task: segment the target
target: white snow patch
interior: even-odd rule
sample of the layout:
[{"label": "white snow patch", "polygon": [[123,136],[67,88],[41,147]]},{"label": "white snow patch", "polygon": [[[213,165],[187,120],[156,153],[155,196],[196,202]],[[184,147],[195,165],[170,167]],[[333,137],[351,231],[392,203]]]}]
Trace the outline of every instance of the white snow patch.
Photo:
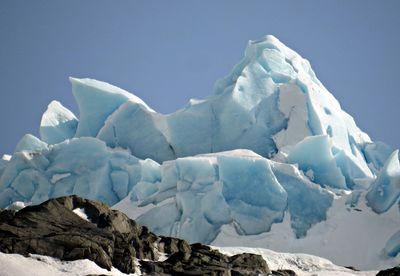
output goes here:
[{"label": "white snow patch", "polygon": [[25,160],[29,161],[30,160],[33,158],[33,154],[31,152],[23,151],[21,153]]},{"label": "white snow patch", "polygon": [[86,213],[85,212],[84,208],[77,208],[73,210],[73,212],[83,219],[89,222],[91,222],[88,217]]},{"label": "white snow patch", "polygon": [[2,156],[2,160],[6,161],[10,161],[12,157],[11,155],[5,154]]},{"label": "white snow patch", "polygon": [[279,96],[279,109],[285,116],[288,120],[288,124],[287,128],[282,130],[272,137],[278,149],[282,147],[295,144],[302,140],[306,137],[311,135],[310,129],[307,124],[308,120],[308,115],[306,95],[301,91],[297,85],[291,84],[287,84],[279,87],[280,91]]},{"label": "white snow patch", "polygon": [[[67,261],[61,261],[57,259],[46,256],[36,255],[31,255],[30,257],[26,257],[16,254],[5,254],[0,252],[0,275],[3,276],[76,276],[92,274],[99,275],[121,276],[128,275],[123,273],[114,267],[109,271],[100,267],[93,262],[86,259],[85,260]],[[132,276],[142,275],[138,273],[130,274]]]},{"label": "white snow patch", "polygon": [[47,109],[43,115],[42,117],[40,126],[43,127],[49,126],[53,126],[72,120],[76,119],[75,115],[69,110],[63,106],[60,102],[54,100],[49,104]]},{"label": "white snow patch", "polygon": [[28,206],[32,203],[26,203],[21,201],[18,201],[14,202],[7,207],[8,210],[13,210],[18,211],[26,207],[27,206]]},{"label": "white snow patch", "polygon": [[229,256],[246,252],[261,255],[265,260],[271,270],[288,269],[295,271],[299,276],[314,275],[322,276],[339,275],[347,276],[360,275],[375,275],[378,271],[354,271],[334,264],[330,261],[320,257],[304,254],[279,253],[271,250],[259,248],[233,247],[212,247]]}]

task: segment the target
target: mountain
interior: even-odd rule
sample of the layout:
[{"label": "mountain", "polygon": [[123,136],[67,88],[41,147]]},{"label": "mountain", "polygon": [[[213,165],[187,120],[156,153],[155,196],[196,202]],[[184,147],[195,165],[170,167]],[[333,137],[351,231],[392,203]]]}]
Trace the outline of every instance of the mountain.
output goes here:
[{"label": "mountain", "polygon": [[167,115],[157,113],[136,96],[115,86],[95,80],[71,78],[72,91],[80,110],[79,119],[70,111],[57,102],[52,102],[43,115],[40,128],[40,139],[29,134],[25,135],[18,144],[12,157],[4,156],[0,161],[0,208],[18,201],[36,204],[51,198],[75,194],[86,198],[99,200],[123,212],[157,234],[182,238],[190,242],[201,242],[215,245],[264,247],[279,251],[308,253],[325,257],[339,264],[364,269],[378,269],[397,265],[400,259],[400,215],[398,205],[400,193],[400,168],[398,151],[381,142],[374,142],[357,127],[352,117],[342,110],[339,103],[317,78],[308,62],[273,36],[268,36],[256,41],[250,41],[242,61],[234,67],[230,74],[216,83],[214,95],[202,100],[193,99],[182,109]]}]

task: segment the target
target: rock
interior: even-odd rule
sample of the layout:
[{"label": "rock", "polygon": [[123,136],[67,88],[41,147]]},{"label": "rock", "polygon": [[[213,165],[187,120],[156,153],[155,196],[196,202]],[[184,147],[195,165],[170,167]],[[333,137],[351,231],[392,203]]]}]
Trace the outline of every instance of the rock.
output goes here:
[{"label": "rock", "polygon": [[[141,267],[144,273],[152,275],[161,275],[165,274],[178,275],[208,275],[212,276],[247,275],[268,275],[270,271],[266,262],[261,256],[247,253],[235,255],[236,256],[229,257],[216,250],[212,249],[208,246],[197,243],[191,245],[189,248],[185,247],[185,250],[181,251],[172,252],[168,259],[163,262],[140,261]],[[180,241],[171,241],[172,247],[177,248],[172,244]]]},{"label": "rock", "polygon": [[[250,275],[267,275],[271,272],[265,260],[259,255],[245,253],[229,257],[210,247],[199,243],[189,245],[186,241],[169,237],[159,237],[152,233],[145,227],[138,224],[119,211],[111,210],[107,205],[75,196],[70,196],[49,200],[39,205],[26,207],[19,211],[0,209],[0,251],[6,253],[15,253],[24,255],[33,254],[45,255],[65,260],[89,259],[100,266],[109,270],[113,266],[125,273],[134,273],[136,267],[135,262],[139,259],[141,272],[150,275]],[[296,275],[294,274],[272,274],[276,275]],[[167,258],[159,259],[165,254]]]},{"label": "rock", "polygon": [[270,275],[273,276],[296,276],[297,274],[292,270],[278,270],[276,271],[272,271]]},{"label": "rock", "polygon": [[394,267],[389,269],[383,270],[378,272],[376,276],[399,276],[400,274],[400,266],[396,266],[398,267]]},{"label": "rock", "polygon": [[[109,269],[113,266],[126,273],[133,273],[135,266],[135,258],[145,258],[154,259],[155,253],[151,244],[157,241],[158,237],[136,223],[121,212],[109,209],[105,204],[80,198],[76,196],[72,196],[49,200],[37,206],[29,206],[18,212],[4,211],[0,213],[0,251],[7,253],[15,253],[26,255],[30,253],[50,256],[65,260],[88,259],[93,261],[103,268]],[[78,208],[83,209],[89,221],[82,218],[72,211]]]}]

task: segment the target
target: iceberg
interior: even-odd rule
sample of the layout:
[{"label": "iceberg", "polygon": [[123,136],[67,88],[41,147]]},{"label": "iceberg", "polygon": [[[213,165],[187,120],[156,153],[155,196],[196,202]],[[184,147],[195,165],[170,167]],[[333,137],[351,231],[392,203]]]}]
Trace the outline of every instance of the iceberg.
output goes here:
[{"label": "iceberg", "polygon": [[[91,199],[99,200],[123,211],[158,234],[180,237],[192,242],[211,243],[228,237],[223,229],[232,229],[240,237],[273,236],[280,227],[289,225],[290,233],[304,251],[313,248],[308,235],[322,228],[334,236],[352,234],[352,227],[329,225],[331,208],[339,208],[347,219],[356,214],[363,221],[377,216],[390,217],[390,226],[400,228],[399,212],[395,207],[400,195],[399,182],[400,169],[398,152],[382,142],[374,142],[358,128],[351,116],[342,110],[339,103],[317,78],[308,61],[286,46],[273,36],[267,36],[259,40],[249,42],[243,59],[227,76],[216,83],[213,95],[203,100],[192,100],[182,109],[167,115],[156,112],[133,94],[107,83],[91,79],[70,78],[73,93],[80,111],[79,119],[59,102],[51,102],[41,118],[40,139],[28,133],[20,140],[13,155],[0,159],[0,209],[17,202],[37,204],[50,198],[74,194]],[[380,258],[381,250],[389,258],[399,258],[397,248],[385,244],[396,229],[382,231],[378,248],[372,248],[371,264]],[[342,260],[339,251],[324,252],[328,258]],[[354,242],[367,243],[371,237],[357,234]],[[361,255],[356,249],[349,249],[348,254]],[[268,237],[267,242],[257,246],[269,246]]]}]

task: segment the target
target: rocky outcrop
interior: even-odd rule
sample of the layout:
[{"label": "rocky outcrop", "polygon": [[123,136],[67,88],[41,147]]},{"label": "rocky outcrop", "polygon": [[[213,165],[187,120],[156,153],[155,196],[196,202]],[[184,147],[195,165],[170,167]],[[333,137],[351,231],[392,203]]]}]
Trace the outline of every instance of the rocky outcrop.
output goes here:
[{"label": "rocky outcrop", "polygon": [[162,273],[174,275],[213,275],[217,276],[234,275],[268,275],[270,271],[264,259],[258,255],[245,253],[229,257],[216,250],[212,249],[208,246],[197,243],[185,248],[185,250],[172,253],[169,258],[162,262],[140,261],[141,269],[147,274],[156,275]]},{"label": "rocky outcrop", "polygon": [[[189,245],[186,241],[168,237],[159,237],[152,233],[145,227],[138,224],[119,211],[109,209],[108,205],[74,196],[70,196],[50,200],[35,206],[29,206],[19,211],[7,210],[0,210],[0,251],[6,253],[15,253],[24,255],[37,254],[50,256],[65,260],[88,259],[93,261],[103,268],[109,269],[113,266],[125,273],[133,273],[138,268],[137,261],[143,273],[153,275],[267,275],[271,273],[265,260],[259,255],[245,253],[233,256],[227,256],[205,245],[197,244]],[[273,274],[277,275],[294,275],[292,274]]]},{"label": "rocky outcrop", "polygon": [[[16,253],[26,255],[30,253],[52,256],[64,260],[88,259],[96,262],[99,266],[109,269],[114,266],[126,273],[134,272],[136,258],[142,258],[155,259],[155,254],[152,244],[158,240],[157,236],[149,232],[146,228],[139,225],[122,213],[108,208],[105,204],[80,198],[75,196],[52,199],[38,206],[29,206],[17,212],[13,211],[4,211],[0,213],[0,251],[7,253]],[[81,210],[87,215],[87,220],[76,214],[73,210]]]},{"label": "rocky outcrop", "polygon": [[400,266],[396,266],[398,267],[394,267],[389,269],[379,271],[376,276],[399,276],[400,274]]}]

